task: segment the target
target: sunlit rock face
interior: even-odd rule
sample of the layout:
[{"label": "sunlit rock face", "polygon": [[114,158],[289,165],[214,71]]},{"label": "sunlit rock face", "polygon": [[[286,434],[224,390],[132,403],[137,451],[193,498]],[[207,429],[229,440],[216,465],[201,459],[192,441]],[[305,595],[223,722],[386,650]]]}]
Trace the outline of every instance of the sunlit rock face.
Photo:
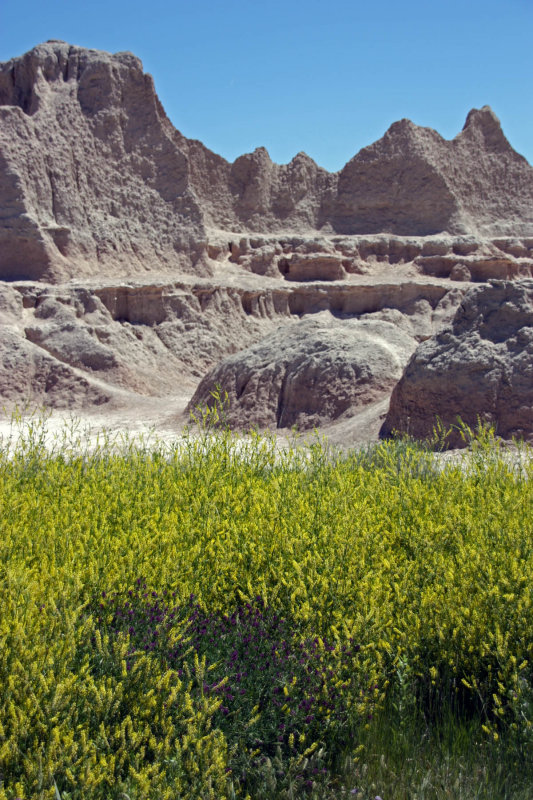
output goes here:
[{"label": "sunlit rock face", "polygon": [[290,428],[294,426],[301,430],[320,426],[351,412],[353,408],[370,404],[388,394],[400,377],[408,358],[416,345],[415,339],[393,323],[380,320],[338,320],[326,311],[295,323],[290,328],[273,332],[258,343],[224,360],[213,368],[203,380],[191,401],[191,407],[212,405],[216,385],[224,387],[230,401],[226,419],[231,425],[240,428]]},{"label": "sunlit rock face", "polygon": [[126,274],[149,270],[197,267],[204,274],[207,268],[201,266],[202,242],[205,238],[200,207],[189,186],[187,158],[174,141],[175,132],[161,108],[150,77],[143,73],[141,62],[128,52],[112,55],[53,41],[39,46],[24,56],[0,65],[0,198],[3,211],[0,227],[0,276],[5,279],[28,279],[56,281],[74,277],[113,273]]},{"label": "sunlit rock face", "polygon": [[159,102],[150,76],[143,73],[141,61],[129,53],[110,54],[51,40],[0,66],[0,197],[2,202],[0,272],[3,277],[54,280],[81,275],[183,268],[208,275],[207,230],[212,226],[233,231],[303,233],[321,230],[345,235],[387,233],[402,236],[426,236],[440,233],[529,236],[533,222],[533,169],[510,146],[490,108],[471,111],[461,134],[447,142],[437,133],[404,120],[392,125],[381,140],[359,152],[337,175],[327,173],[301,152],[287,165],[275,165],[262,147],[230,164],[195,141],[187,140],[172,127]]},{"label": "sunlit rock face", "polygon": [[[153,396],[173,415],[182,411],[203,377],[195,399],[206,403],[219,379],[228,383],[234,426],[309,427],[355,418],[360,409],[381,408],[419,344],[422,349],[449,322],[470,286],[499,278],[519,284],[533,275],[533,168],[509,145],[491,108],[471,111],[461,132],[450,141],[405,119],[393,124],[380,140],[359,152],[339,173],[328,173],[301,151],[286,165],[274,164],[263,147],[229,162],[177,131],[167,118],[140,60],[130,53],[111,54],[52,40],[0,66],[0,399],[8,404],[24,401],[64,408],[134,407]],[[526,430],[525,415],[511,404],[517,425],[501,424],[501,430]],[[396,393],[387,424],[404,413]],[[383,420],[375,418],[367,435],[375,436]],[[432,404],[419,398],[431,418]]]},{"label": "sunlit rock face", "polygon": [[458,309],[451,325],[420,345],[409,362],[403,376],[393,391],[389,410],[381,432],[386,436],[396,430],[422,438],[430,437],[437,415],[445,427],[451,427],[448,446],[464,445],[458,418],[475,430],[479,422],[494,426],[498,434],[505,438],[517,437],[533,440],[533,280],[512,281],[495,281],[469,290]]}]

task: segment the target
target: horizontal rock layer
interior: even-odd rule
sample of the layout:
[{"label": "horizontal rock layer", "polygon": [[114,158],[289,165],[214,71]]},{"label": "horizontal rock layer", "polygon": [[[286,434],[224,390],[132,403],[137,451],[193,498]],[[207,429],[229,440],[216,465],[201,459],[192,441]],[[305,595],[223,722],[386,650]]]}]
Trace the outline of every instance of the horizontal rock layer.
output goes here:
[{"label": "horizontal rock layer", "polygon": [[379,141],[359,152],[339,173],[330,174],[301,152],[287,165],[275,165],[263,147],[230,163],[177,131],[165,115],[150,78],[132,53],[109,54],[52,40],[0,66],[0,396],[5,404],[41,403],[61,408],[137,407],[143,398],[189,398],[201,381],[191,405],[210,402],[214,385],[221,383],[231,397],[230,418],[236,426],[307,427],[341,421],[344,426],[362,409],[365,421],[380,413],[395,384],[383,434],[398,428],[425,437],[438,413],[446,421],[459,414],[469,423],[478,413],[506,435],[533,431],[528,384],[531,380],[529,297],[533,266],[533,168],[510,147],[491,108],[470,111],[463,130],[451,141],[405,120],[393,124]]},{"label": "horizontal rock layer", "polygon": [[[481,237],[533,237],[533,168],[510,147],[493,112],[487,107],[470,112],[463,130],[451,142],[406,120],[393,124],[381,140],[359,152],[339,173],[329,174],[301,152],[287,165],[274,164],[263,147],[230,163],[176,131],[164,113],[150,77],[143,73],[141,62],[130,53],[109,54],[52,40],[0,66],[0,278],[57,281],[83,275],[127,275],[158,271],[192,271],[201,275],[210,275],[210,242],[214,229],[234,232],[365,235],[380,233],[419,237],[443,233]],[[361,253],[314,258],[311,242],[305,254],[295,253],[289,263],[278,265],[287,279],[338,279],[357,266]],[[267,252],[253,260],[259,270],[273,269]],[[434,270],[447,269],[449,264],[435,264]]]},{"label": "horizontal rock layer", "polygon": [[[421,286],[402,284],[326,286],[319,284],[255,287],[213,285],[208,279],[168,283],[109,283],[98,281],[81,285],[50,286],[29,282],[0,284],[0,337],[4,351],[0,363],[0,390],[4,403],[22,403],[29,399],[56,407],[90,407],[96,402],[135,402],[135,396],[158,396],[191,393],[199,379],[222,359],[259,340],[278,329],[288,330],[303,318],[325,310],[331,316],[348,319],[369,317],[395,326],[414,343],[430,336],[453,312],[465,288],[436,281]],[[64,376],[61,390],[53,390],[40,365]],[[41,375],[41,385],[36,378],[29,385],[26,376]],[[76,385],[71,391],[67,385],[70,380]]]}]

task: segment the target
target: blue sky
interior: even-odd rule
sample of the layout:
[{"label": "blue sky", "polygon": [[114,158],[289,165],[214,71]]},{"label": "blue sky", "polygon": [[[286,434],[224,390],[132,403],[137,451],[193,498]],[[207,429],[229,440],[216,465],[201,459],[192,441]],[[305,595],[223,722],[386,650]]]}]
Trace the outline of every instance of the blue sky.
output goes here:
[{"label": "blue sky", "polygon": [[172,122],[186,136],[202,140],[207,146],[230,160],[261,145],[267,147],[273,160],[284,164],[302,149],[328,170],[338,170],[361,148],[380,138],[392,122],[406,116],[416,123],[437,129],[447,139],[459,133],[470,108],[491,104],[511,144],[533,164],[533,0],[375,0],[367,3],[356,0],[247,0],[178,0],[172,3],[159,0],[96,0],[90,3],[28,0],[22,5],[0,0],[0,60],[6,60],[49,38],[64,39],[70,43],[113,52],[129,49],[142,59],[145,70],[153,75],[156,89]]}]

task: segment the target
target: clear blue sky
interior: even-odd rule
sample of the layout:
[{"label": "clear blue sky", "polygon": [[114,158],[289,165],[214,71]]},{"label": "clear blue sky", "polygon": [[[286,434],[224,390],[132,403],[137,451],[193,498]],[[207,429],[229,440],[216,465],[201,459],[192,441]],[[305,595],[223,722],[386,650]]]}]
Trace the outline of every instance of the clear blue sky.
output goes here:
[{"label": "clear blue sky", "polygon": [[418,124],[435,128],[447,139],[457,135],[470,108],[491,105],[512,145],[533,164],[533,0],[312,0],[179,0],[170,3],[159,0],[97,0],[86,3],[69,0],[28,0],[21,4],[0,0],[0,61],[21,54],[40,42],[54,37],[74,44],[115,52],[129,49],[142,59],[145,70],[153,75],[156,89],[172,122],[186,136],[197,139],[230,160],[261,145],[267,147],[273,160],[284,164],[302,149],[328,170],[337,170],[361,148],[378,139],[393,121],[406,117]]}]

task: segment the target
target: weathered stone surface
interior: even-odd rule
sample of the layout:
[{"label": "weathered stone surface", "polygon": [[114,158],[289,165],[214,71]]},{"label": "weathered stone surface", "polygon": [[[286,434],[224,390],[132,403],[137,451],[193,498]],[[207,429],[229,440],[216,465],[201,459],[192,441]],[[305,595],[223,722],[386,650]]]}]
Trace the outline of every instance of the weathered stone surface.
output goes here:
[{"label": "weathered stone surface", "polygon": [[291,258],[283,261],[280,265],[281,270],[287,280],[302,281],[324,280],[329,281],[341,280],[347,277],[347,273],[343,265],[343,259],[335,254],[327,255],[329,254],[314,253],[309,255],[297,253],[294,253]]},{"label": "weathered stone surface", "polygon": [[533,276],[533,241],[527,237],[510,240],[500,238],[495,240],[462,236],[438,235],[418,238],[379,234],[372,236],[327,236],[323,235],[282,237],[272,234],[261,236],[242,236],[237,240],[231,239],[226,246],[221,242],[211,249],[214,259],[223,260],[229,254],[229,261],[253,273],[295,281],[335,281],[345,279],[350,275],[371,275],[385,269],[389,275],[424,276],[481,282],[492,278],[513,279]]},{"label": "weathered stone surface", "polygon": [[[84,375],[92,386],[98,385],[104,395],[118,401],[134,403],[141,397],[192,393],[198,380],[220,360],[260,340],[281,325],[289,326],[298,322],[299,318],[329,305],[336,315],[351,302],[356,302],[358,313],[366,319],[382,319],[420,341],[441,325],[441,317],[449,317],[462,295],[462,288],[450,289],[437,283],[424,285],[419,292],[415,283],[410,290],[402,284],[376,286],[372,284],[352,288],[356,295],[351,299],[349,287],[338,287],[338,294],[330,297],[321,290],[321,284],[302,284],[250,286],[213,285],[209,279],[188,281],[155,283],[94,281],[86,285],[64,284],[60,286],[32,283],[0,283],[0,339],[17,350],[17,374],[22,375],[24,359],[29,373],[37,356],[47,364],[63,365],[69,374]],[[68,407],[68,391],[62,400],[24,380],[19,391],[14,393],[13,387],[18,379],[4,375],[4,382],[0,381],[0,396],[4,404],[20,403],[22,398],[40,403]]]},{"label": "weathered stone surface", "polygon": [[339,174],[338,190],[331,219],[335,231],[350,234],[389,232],[398,234],[424,236],[445,231],[456,234],[499,235],[530,235],[533,218],[533,170],[524,158],[514,151],[504,136],[497,118],[489,107],[470,111],[463,129],[452,141],[446,141],[434,130],[417,126],[405,119],[392,125],[382,139],[359,152]]},{"label": "weathered stone surface", "polygon": [[[210,271],[210,240],[214,229],[234,232],[317,234],[424,236],[442,233],[516,239],[533,233],[533,168],[510,147],[489,107],[470,112],[463,131],[450,142],[434,131],[403,120],[391,126],[382,139],[358,153],[339,173],[329,174],[301,152],[287,165],[275,165],[263,147],[230,163],[174,130],[159,102],[150,76],[143,74],[141,62],[130,53],[109,54],[52,40],[0,66],[0,278],[56,281],[84,275],[128,275],[150,271],[192,271],[206,276]],[[344,264],[309,259],[305,270],[298,257],[285,275],[338,280],[347,272],[360,272],[360,262],[375,257],[395,263],[416,258],[418,248],[392,245],[381,255],[384,241],[373,241],[364,253],[365,247]],[[274,267],[270,267],[268,253],[251,261],[250,270],[274,275],[279,253],[273,252]],[[530,249],[517,246],[506,262],[532,257]],[[454,266],[453,258],[443,264],[448,275]]]},{"label": "weathered stone surface", "polygon": [[88,378],[83,370],[76,369],[35,344],[21,334],[24,310],[22,296],[11,287],[0,286],[0,381],[2,404],[8,407],[17,406],[22,409],[28,402],[33,406],[45,404],[52,407],[70,409],[99,406],[106,403],[111,399],[113,392]]},{"label": "weathered stone surface", "polygon": [[[431,337],[448,323],[468,286],[495,277],[522,281],[533,276],[533,169],[509,144],[489,107],[470,112],[463,130],[451,142],[406,120],[394,124],[379,141],[359,153],[338,173],[330,174],[301,152],[287,165],[274,164],[263,147],[231,163],[181,134],[171,125],[139,60],[130,53],[109,54],[52,40],[0,66],[0,398],[6,405],[27,401],[63,408],[147,404],[142,398],[189,397],[202,376],[210,371],[196,400],[222,375],[234,386],[233,424],[308,427],[341,419],[343,431],[352,430],[355,410],[376,424],[382,404],[415,344]],[[515,431],[524,427],[524,411],[515,409]],[[514,354],[517,348],[513,331],[504,344]],[[500,403],[497,416],[506,419]]]},{"label": "weathered stone surface", "polygon": [[53,41],[40,45],[22,57],[0,65],[0,277],[4,279],[58,280],[82,275],[127,274],[172,268],[188,269],[193,263],[201,274],[208,268],[202,264],[204,232],[201,210],[188,184],[188,159],[175,144],[173,128],[158,102],[150,76],[143,74],[141,62],[130,53],[108,54]]},{"label": "weathered stone surface", "polygon": [[327,423],[381,398],[392,389],[416,343],[415,339],[390,322],[379,320],[339,320],[324,312],[272,333],[258,343],[222,361],[203,379],[190,403],[192,410],[198,405],[212,405],[212,392],[218,384],[229,397],[228,423],[239,428],[288,428],[295,426],[303,430]]},{"label": "weathered stone surface", "polygon": [[[515,436],[533,439],[533,280],[523,280],[518,282],[498,281],[470,289],[464,298],[450,326],[420,345],[409,362],[404,374],[392,393],[390,408],[382,429],[382,435],[389,435],[392,431],[406,432],[416,437],[430,437],[437,415],[445,426],[456,425],[458,417],[473,429],[479,420],[494,425],[498,434],[505,438]],[[460,446],[464,443],[458,430],[453,430],[448,441],[449,446]]]},{"label": "weathered stone surface", "polygon": [[13,375],[3,374],[0,380],[0,396],[7,405],[21,402],[21,398],[54,406],[68,407],[68,390],[62,402],[50,394],[47,385],[39,388],[23,379],[17,392],[14,388],[25,369],[31,374],[35,360],[54,369],[62,365],[64,375],[84,375],[93,386],[98,385],[106,396],[132,403],[140,396],[191,394],[197,382],[212,365],[241,346],[254,342],[274,327],[274,318],[291,319],[268,291],[254,303],[251,296],[230,287],[214,287],[208,284],[147,284],[99,282],[89,286],[64,285],[60,287],[28,283],[0,284],[0,338],[7,352],[11,346],[17,351]]}]

